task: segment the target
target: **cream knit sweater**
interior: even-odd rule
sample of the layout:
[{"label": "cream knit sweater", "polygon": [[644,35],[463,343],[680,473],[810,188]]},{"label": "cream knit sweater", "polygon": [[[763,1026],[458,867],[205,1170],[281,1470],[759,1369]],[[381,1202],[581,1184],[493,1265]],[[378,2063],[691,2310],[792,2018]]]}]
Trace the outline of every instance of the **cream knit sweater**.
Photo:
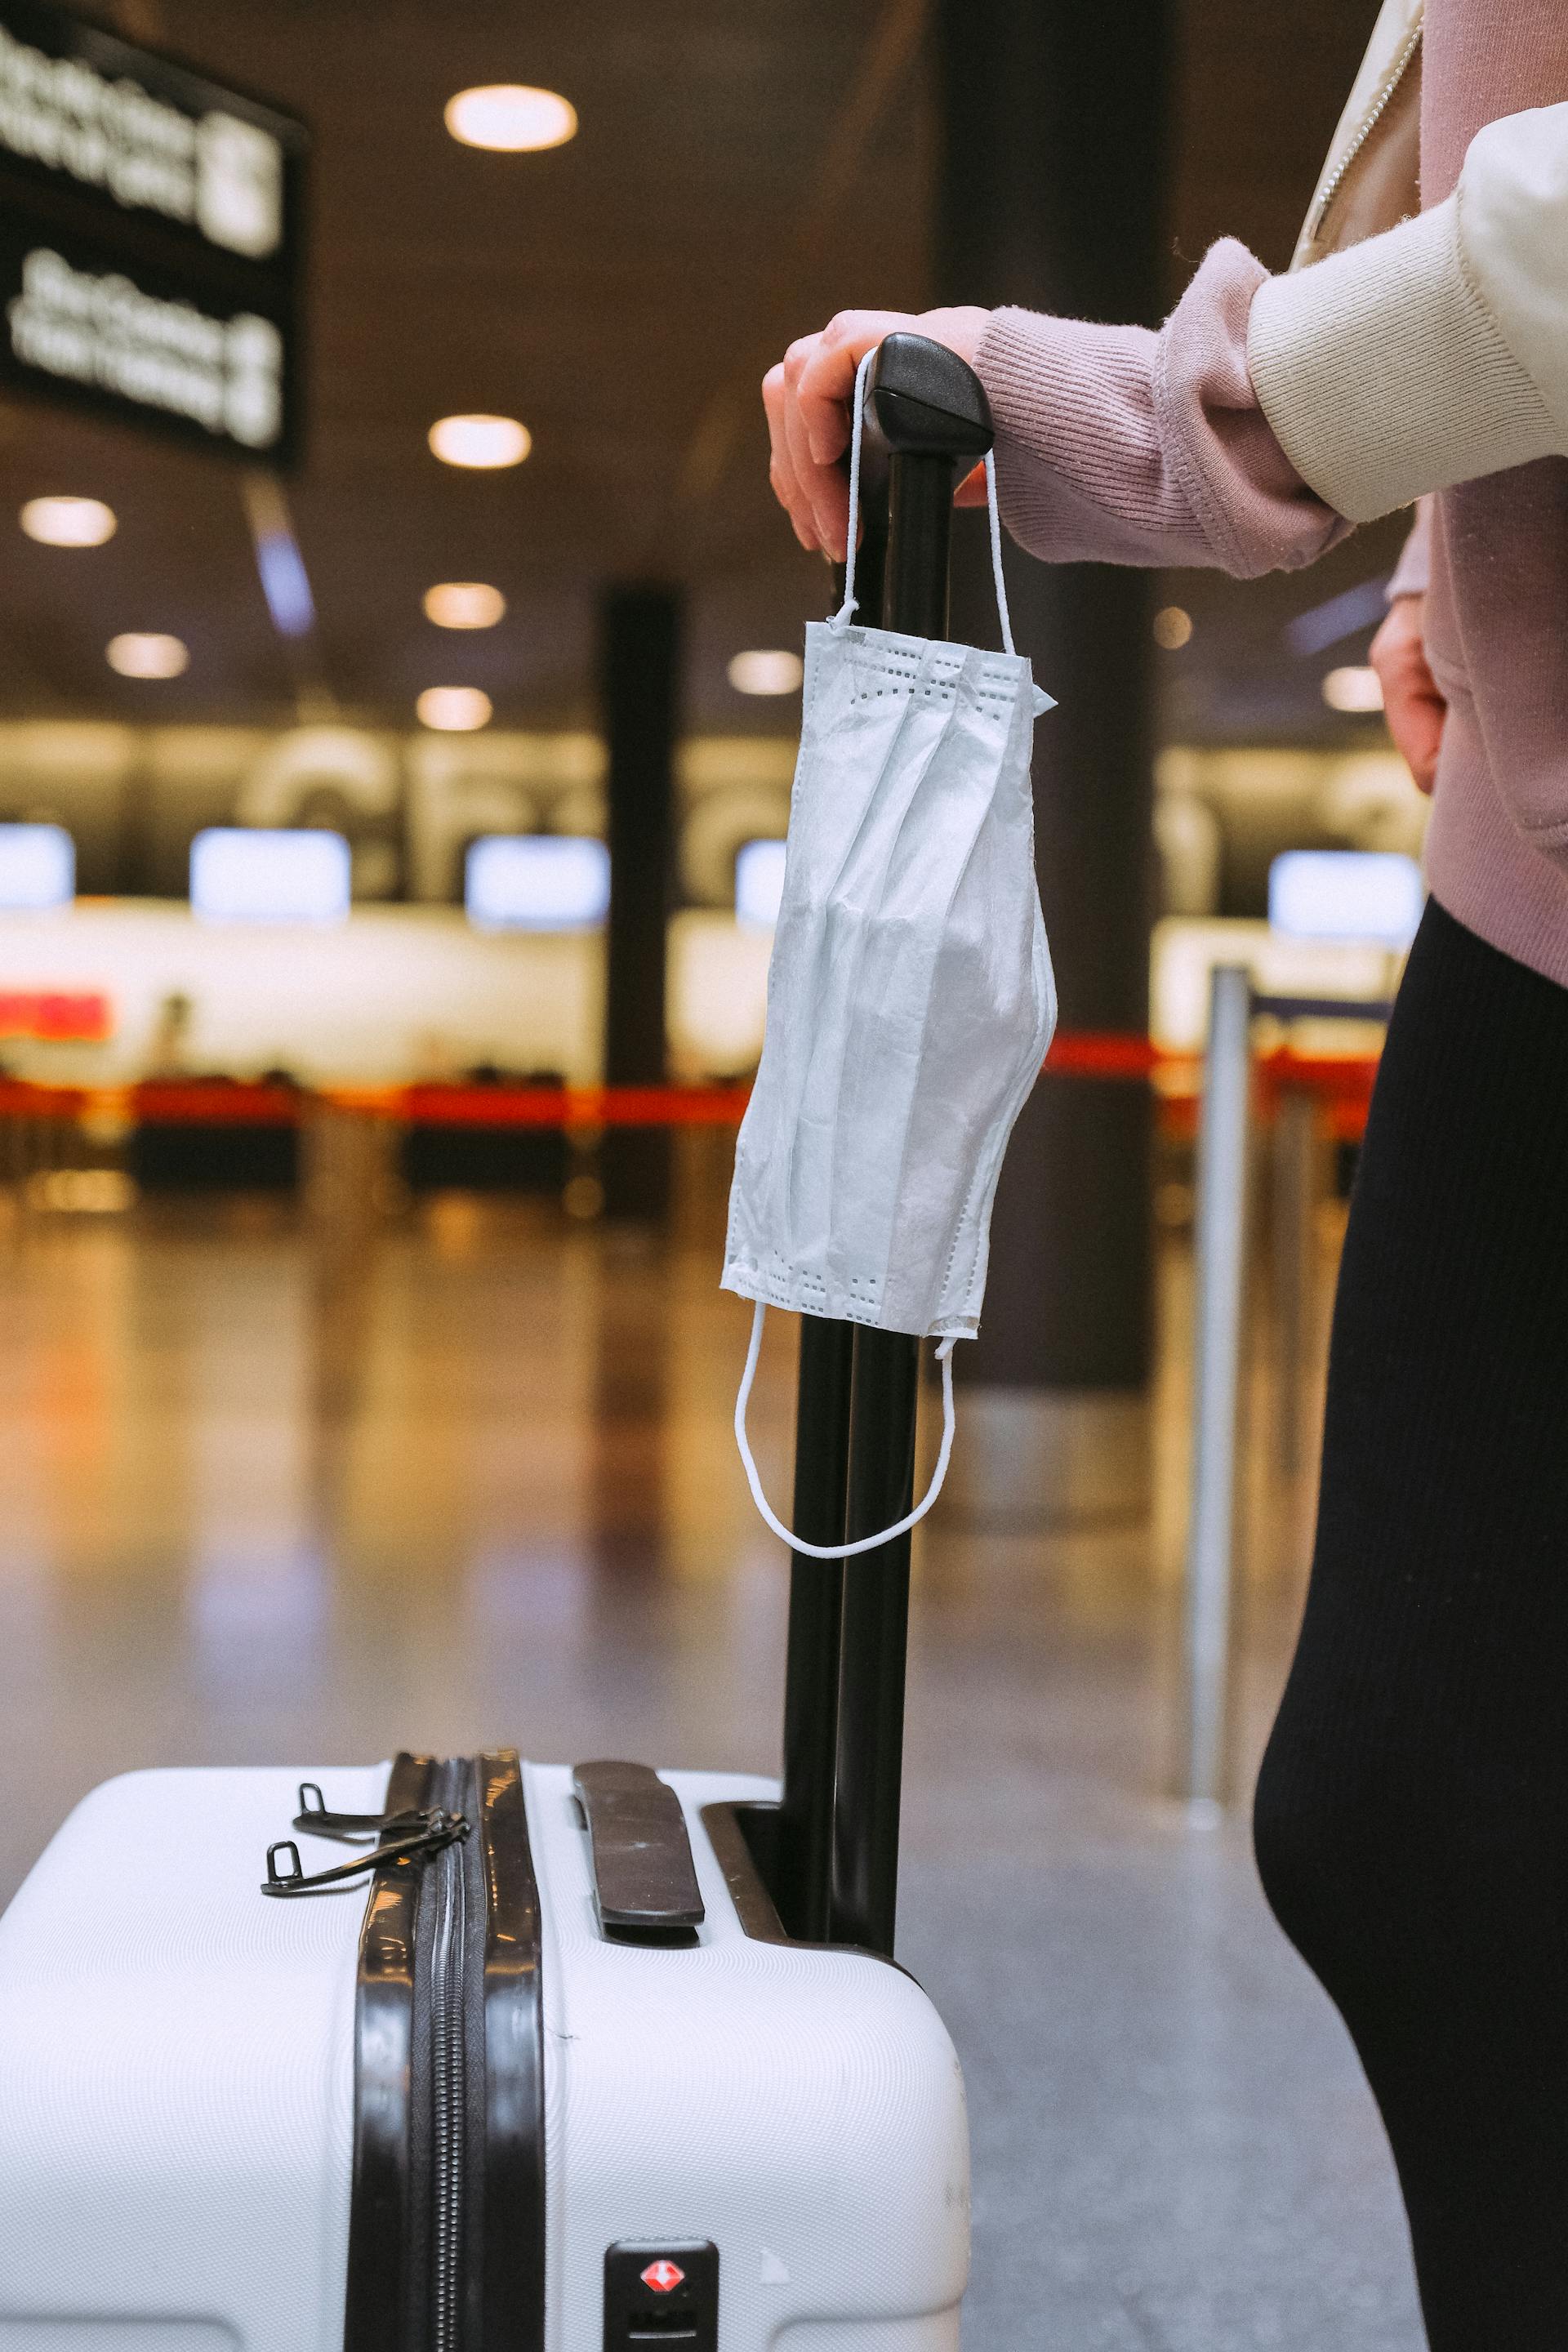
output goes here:
[{"label": "cream knit sweater", "polygon": [[1003,510],[1016,536],[1045,558],[1217,565],[1241,576],[1308,562],[1355,524],[1432,493],[1428,653],[1450,704],[1427,851],[1430,887],[1450,913],[1518,960],[1568,986],[1568,8],[1559,0],[1427,0],[1421,119],[1423,212],[1394,229],[1292,275],[1270,278],[1239,245],[1215,247],[1160,334],[996,311],[978,361],[996,414]]}]

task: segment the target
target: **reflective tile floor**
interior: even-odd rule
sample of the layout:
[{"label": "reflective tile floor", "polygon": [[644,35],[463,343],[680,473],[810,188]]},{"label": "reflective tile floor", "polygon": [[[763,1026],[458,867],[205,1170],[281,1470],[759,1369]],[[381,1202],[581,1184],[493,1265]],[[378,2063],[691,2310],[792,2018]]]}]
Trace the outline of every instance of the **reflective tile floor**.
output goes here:
[{"label": "reflective tile floor", "polygon": [[[112,1771],[157,1761],[367,1760],[403,1744],[458,1751],[505,1741],[548,1758],[617,1752],[671,1764],[773,1769],[786,1563],[752,1516],[728,1430],[747,1310],[716,1293],[712,1248],[648,1246],[536,1212],[447,1198],[362,1247],[322,1255],[279,1210],[247,1204],[32,1220],[0,1239],[0,1897],[84,1790]],[[1165,1365],[1155,1411],[1157,1502],[1152,1527],[1055,1537],[981,1536],[940,1521],[922,1535],[912,1657],[900,1953],[935,1996],[958,2041],[972,2098],[975,2178],[974,2274],[964,2326],[972,2352],[1420,2352],[1403,2226],[1377,2117],[1331,2010],[1270,1925],[1239,1818],[1196,1825],[1166,1796],[1183,1499],[1184,1259],[1173,1246],[1164,1267]],[[1307,1499],[1269,1473],[1258,1438],[1243,1614],[1244,1782],[1265,1730],[1298,1608]],[[780,1318],[752,1423],[773,1493],[786,1495],[792,1367]]]}]

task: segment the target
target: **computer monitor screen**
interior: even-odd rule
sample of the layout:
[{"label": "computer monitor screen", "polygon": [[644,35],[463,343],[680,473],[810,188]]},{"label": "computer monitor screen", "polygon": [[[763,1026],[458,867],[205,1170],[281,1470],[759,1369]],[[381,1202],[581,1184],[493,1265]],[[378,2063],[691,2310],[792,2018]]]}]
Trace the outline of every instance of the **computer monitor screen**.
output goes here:
[{"label": "computer monitor screen", "polygon": [[42,910],[71,903],[75,894],[75,852],[72,835],[62,827],[49,823],[0,824],[0,910]]},{"label": "computer monitor screen", "polygon": [[548,835],[524,836],[484,836],[471,843],[466,859],[465,898],[468,919],[479,928],[561,931],[587,929],[604,921],[609,904],[610,864],[606,845],[593,836]]},{"label": "computer monitor screen", "polygon": [[1425,894],[1419,867],[1414,859],[1399,854],[1344,851],[1291,851],[1274,858],[1269,870],[1268,916],[1271,928],[1287,937],[1383,943],[1392,948],[1407,946],[1419,923]]},{"label": "computer monitor screen", "polygon": [[189,892],[193,911],[201,919],[213,921],[299,922],[325,923],[343,919],[350,911],[352,865],[349,844],[342,835],[324,829],[277,830],[218,827],[205,829],[193,839],[190,856]]},{"label": "computer monitor screen", "polygon": [[786,844],[782,840],[761,838],[745,842],[738,851],[735,863],[735,911],[738,921],[748,929],[773,929],[776,923],[782,898]]}]

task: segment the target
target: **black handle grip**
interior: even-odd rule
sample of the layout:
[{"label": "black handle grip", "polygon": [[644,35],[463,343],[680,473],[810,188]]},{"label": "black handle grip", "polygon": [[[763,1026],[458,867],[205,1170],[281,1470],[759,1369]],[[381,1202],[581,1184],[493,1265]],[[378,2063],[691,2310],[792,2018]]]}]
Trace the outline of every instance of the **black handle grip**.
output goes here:
[{"label": "black handle grip", "polygon": [[590,1834],[595,1899],[602,1929],[607,1937],[617,1940],[693,1942],[705,1916],[682,1807],[674,1790],[646,1765],[607,1760],[577,1764],[573,1781]]},{"label": "black handle grip", "polygon": [[886,337],[875,354],[867,388],[859,475],[863,534],[857,561],[855,619],[907,634],[942,637],[947,633],[947,587],[952,499],[959,480],[994,446],[994,434],[987,396],[975,373],[955,352],[930,339],[900,331]]},{"label": "black handle grip", "polygon": [[886,337],[879,348],[868,387],[867,417],[873,447],[879,440],[886,452],[945,457],[966,471],[994,446],[994,431],[987,396],[978,376],[958,354],[931,339],[900,331]]}]

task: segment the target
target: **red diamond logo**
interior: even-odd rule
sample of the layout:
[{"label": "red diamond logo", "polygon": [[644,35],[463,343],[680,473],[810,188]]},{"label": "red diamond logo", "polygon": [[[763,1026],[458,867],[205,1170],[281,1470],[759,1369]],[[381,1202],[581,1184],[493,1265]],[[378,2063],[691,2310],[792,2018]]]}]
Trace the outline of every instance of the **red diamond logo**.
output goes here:
[{"label": "red diamond logo", "polygon": [[686,2274],[676,2263],[668,2259],[660,2259],[649,2264],[640,2274],[641,2282],[657,2294],[668,2294],[684,2282]]}]

